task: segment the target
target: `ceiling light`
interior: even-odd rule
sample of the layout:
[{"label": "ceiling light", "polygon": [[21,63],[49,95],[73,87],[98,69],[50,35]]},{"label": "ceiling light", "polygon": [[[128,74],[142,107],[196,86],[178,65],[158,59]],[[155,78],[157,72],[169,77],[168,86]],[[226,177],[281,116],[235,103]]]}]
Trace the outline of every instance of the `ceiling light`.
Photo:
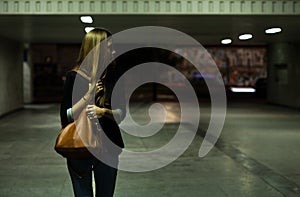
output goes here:
[{"label": "ceiling light", "polygon": [[232,87],[229,89],[233,92],[238,92],[251,93],[255,92],[255,89],[253,88],[243,87],[245,88],[237,87]]},{"label": "ceiling light", "polygon": [[282,31],[282,29],[278,27],[273,27],[275,28],[270,28],[265,30],[265,33],[268,34],[273,34],[278,33]]},{"label": "ceiling light", "polygon": [[232,43],[232,40],[228,38],[221,40],[221,43],[224,44],[228,44]]},{"label": "ceiling light", "polygon": [[91,16],[81,16],[80,19],[82,22],[83,23],[93,23],[93,20]]},{"label": "ceiling light", "polygon": [[239,39],[242,40],[247,40],[252,38],[253,37],[252,34],[241,34],[240,36],[239,34]]},{"label": "ceiling light", "polygon": [[95,28],[93,27],[85,27],[85,32],[87,33]]}]

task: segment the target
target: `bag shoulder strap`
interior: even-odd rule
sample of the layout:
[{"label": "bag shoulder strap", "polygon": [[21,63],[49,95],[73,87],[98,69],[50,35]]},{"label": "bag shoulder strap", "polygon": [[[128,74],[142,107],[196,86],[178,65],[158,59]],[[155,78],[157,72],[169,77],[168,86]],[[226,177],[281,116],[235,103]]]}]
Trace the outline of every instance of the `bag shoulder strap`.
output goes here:
[{"label": "bag shoulder strap", "polygon": [[81,75],[81,76],[89,81],[91,81],[91,78],[87,76],[87,74],[80,70],[77,70],[76,72]]}]

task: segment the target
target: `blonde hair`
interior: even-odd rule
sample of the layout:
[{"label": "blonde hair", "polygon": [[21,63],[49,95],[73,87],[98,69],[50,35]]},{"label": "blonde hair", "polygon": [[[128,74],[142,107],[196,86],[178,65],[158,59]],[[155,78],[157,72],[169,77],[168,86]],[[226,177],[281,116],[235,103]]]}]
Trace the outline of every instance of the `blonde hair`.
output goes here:
[{"label": "blonde hair", "polygon": [[92,49],[102,41],[111,36],[111,34],[108,30],[100,28],[96,28],[87,33],[86,34],[83,39],[82,42],[78,58],[77,59],[76,64],[73,68],[73,70],[78,70],[80,66],[86,57]]}]

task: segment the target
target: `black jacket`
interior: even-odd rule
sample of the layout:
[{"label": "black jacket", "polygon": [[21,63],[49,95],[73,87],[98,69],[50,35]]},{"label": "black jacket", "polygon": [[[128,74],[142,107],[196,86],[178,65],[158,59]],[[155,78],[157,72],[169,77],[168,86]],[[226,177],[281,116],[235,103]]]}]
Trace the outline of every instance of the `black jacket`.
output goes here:
[{"label": "black jacket", "polygon": [[[89,81],[73,70],[66,73],[66,80],[64,86],[64,91],[63,98],[61,103],[60,112],[61,124],[63,128],[70,123],[67,117],[67,109],[71,108],[73,102],[74,104],[82,98],[88,90],[88,85]],[[106,117],[101,117],[99,121],[103,130],[110,140],[117,145],[122,148],[124,147],[124,142],[123,142],[119,127],[117,122]],[[118,78],[118,73],[115,73],[114,70],[108,70],[105,79],[106,94],[105,97],[105,107],[111,109],[111,97],[112,91],[116,82]],[[121,119],[123,120],[126,113],[125,100],[124,93],[116,97],[121,101],[116,104],[116,108],[122,109],[122,115]],[[76,89],[73,93],[74,84],[76,79]]]}]

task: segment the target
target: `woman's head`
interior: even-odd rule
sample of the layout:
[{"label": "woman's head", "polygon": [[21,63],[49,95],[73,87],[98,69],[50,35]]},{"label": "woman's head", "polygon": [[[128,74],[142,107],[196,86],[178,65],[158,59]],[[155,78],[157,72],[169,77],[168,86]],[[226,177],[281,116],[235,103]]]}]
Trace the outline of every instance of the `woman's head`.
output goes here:
[{"label": "woman's head", "polygon": [[96,46],[102,41],[111,36],[111,34],[108,30],[100,28],[96,28],[86,33],[86,34],[83,39],[78,58],[74,69],[79,69],[80,66],[86,57],[92,49]]}]

